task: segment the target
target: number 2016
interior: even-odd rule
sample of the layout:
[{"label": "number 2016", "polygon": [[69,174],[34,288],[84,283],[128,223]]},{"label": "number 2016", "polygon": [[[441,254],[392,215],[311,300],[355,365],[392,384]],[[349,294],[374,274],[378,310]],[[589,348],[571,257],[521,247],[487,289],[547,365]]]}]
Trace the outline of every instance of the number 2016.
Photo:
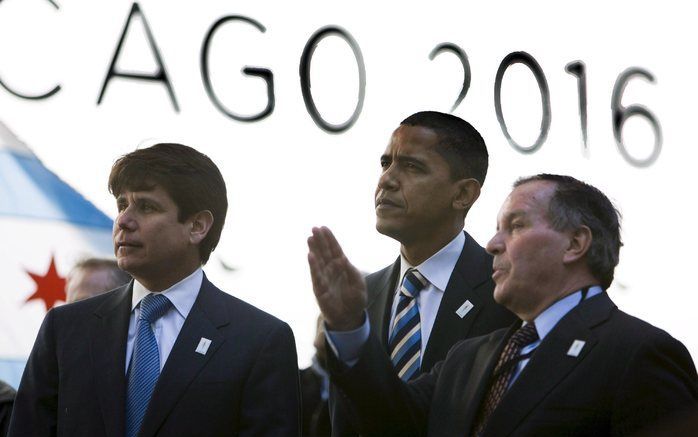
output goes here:
[{"label": "number 2016", "polygon": [[[494,101],[496,115],[504,136],[515,150],[527,154],[537,151],[545,141],[551,125],[550,91],[544,74],[538,62],[527,52],[513,52],[506,56],[501,62],[496,74],[494,88]],[[638,67],[631,67],[621,73],[614,84],[611,102],[613,133],[619,152],[627,162],[636,167],[648,167],[656,161],[661,151],[662,143],[662,133],[660,124],[655,115],[645,106],[638,104],[623,106],[621,102],[624,91],[631,79],[638,77],[654,83],[654,76],[646,70]],[[503,115],[501,97],[502,80],[508,68],[518,62],[529,68],[536,80],[541,95],[542,115],[539,135],[531,146],[520,145],[510,134]],[[625,122],[633,116],[642,117],[650,124],[654,132],[654,144],[650,156],[643,158],[636,158],[629,153],[623,141],[622,132]],[[588,148],[587,125],[587,98],[586,65],[581,61],[574,61],[566,65],[565,71],[577,78],[581,131],[584,148]],[[468,92],[471,80],[470,65],[466,54],[460,47],[451,43],[443,43],[436,46],[428,57],[433,60],[441,52],[451,52],[457,56],[463,66],[463,86],[451,110],[455,110]]]}]

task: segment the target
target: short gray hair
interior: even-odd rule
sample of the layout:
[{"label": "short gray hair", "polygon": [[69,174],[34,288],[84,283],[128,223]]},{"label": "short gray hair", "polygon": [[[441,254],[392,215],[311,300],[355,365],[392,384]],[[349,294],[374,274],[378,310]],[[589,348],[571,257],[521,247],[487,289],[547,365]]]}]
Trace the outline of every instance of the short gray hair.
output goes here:
[{"label": "short gray hair", "polygon": [[131,276],[126,272],[120,269],[116,261],[111,259],[95,258],[91,257],[89,258],[84,258],[76,263],[73,268],[75,270],[83,269],[90,270],[104,270],[109,272],[109,283],[104,285],[108,287],[104,291],[108,291],[123,285],[127,283],[131,280]]},{"label": "short gray hair", "polygon": [[606,195],[596,188],[570,176],[550,174],[539,174],[532,176],[520,178],[514,184],[514,188],[529,182],[542,181],[549,181],[556,184],[556,189],[550,201],[548,209],[548,217],[552,227],[558,231],[575,230],[584,225],[591,229],[592,241],[586,257],[587,264],[593,275],[599,280],[602,287],[606,290],[613,281],[615,268],[619,261],[619,253],[622,243],[620,233],[620,213]]}]

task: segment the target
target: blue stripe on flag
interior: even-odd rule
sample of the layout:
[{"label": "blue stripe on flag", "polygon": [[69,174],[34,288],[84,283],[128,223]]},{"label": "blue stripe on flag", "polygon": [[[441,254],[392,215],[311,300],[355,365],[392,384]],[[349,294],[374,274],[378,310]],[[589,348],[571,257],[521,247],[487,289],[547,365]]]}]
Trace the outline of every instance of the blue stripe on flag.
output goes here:
[{"label": "blue stripe on flag", "polygon": [[65,221],[79,225],[105,229],[111,229],[113,223],[111,219],[97,208],[80,194],[43,165],[39,159],[33,156],[0,149],[0,215],[5,215],[32,218]]}]

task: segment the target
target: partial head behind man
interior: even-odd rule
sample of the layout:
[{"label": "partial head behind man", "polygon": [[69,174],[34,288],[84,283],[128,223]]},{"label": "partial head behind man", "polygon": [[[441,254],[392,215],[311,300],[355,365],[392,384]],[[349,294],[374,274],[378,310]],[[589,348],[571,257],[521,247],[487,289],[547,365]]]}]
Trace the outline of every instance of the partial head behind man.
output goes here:
[{"label": "partial head behind man", "polygon": [[604,289],[610,286],[619,257],[619,251],[622,244],[620,237],[620,215],[609,199],[597,188],[569,176],[541,174],[520,179],[514,185],[514,189],[502,206],[497,221],[497,232],[487,245],[487,249],[494,257],[495,299],[524,319],[530,320],[555,301],[570,293],[590,285],[599,285]]},{"label": "partial head behind man", "polygon": [[116,197],[119,213],[114,225],[115,252],[119,266],[138,279],[151,280],[155,277],[173,277],[191,268],[206,263],[220,238],[227,211],[227,197],[225,183],[219,170],[210,158],[190,147],[171,143],[161,143],[123,155],[114,163],[109,179],[109,190]]},{"label": "partial head behind man", "polygon": [[[478,197],[487,172],[488,154],[483,138],[470,124],[453,115],[430,111],[415,113],[404,120],[394,132],[388,145],[380,160],[382,170],[375,193],[377,227],[378,231],[402,243],[403,253],[413,247],[429,246],[418,251],[429,257],[437,249],[444,246],[462,230],[464,217]],[[420,255],[416,255],[414,262],[419,262]]]},{"label": "partial head behind man", "polygon": [[116,261],[108,259],[92,258],[87,258],[81,260],[74,265],[68,276],[66,286],[66,299],[67,303],[71,303],[101,294],[127,283],[131,278],[128,274],[119,268]]}]

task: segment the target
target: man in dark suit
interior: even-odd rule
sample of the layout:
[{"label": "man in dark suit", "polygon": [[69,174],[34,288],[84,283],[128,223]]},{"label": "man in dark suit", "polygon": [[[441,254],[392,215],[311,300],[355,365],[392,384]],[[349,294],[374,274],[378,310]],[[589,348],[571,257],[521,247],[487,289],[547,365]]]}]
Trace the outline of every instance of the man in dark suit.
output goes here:
[{"label": "man in dark suit", "polygon": [[[488,168],[488,153],[483,138],[469,123],[453,115],[429,111],[414,114],[404,120],[394,132],[380,162],[382,169],[375,193],[376,227],[379,232],[400,242],[400,256],[393,264],[366,277],[368,296],[368,317],[384,350],[395,356],[402,354],[403,358],[394,360],[394,367],[405,381],[430,370],[435,363],[443,359],[452,345],[462,339],[486,334],[510,324],[515,318],[510,312],[495,303],[492,298],[491,257],[463,228],[466,215],[479,196]],[[400,343],[400,325],[401,286],[407,274],[414,270],[425,279],[427,285],[414,298],[420,328],[412,339],[413,348],[404,354],[395,346]],[[353,414],[347,403],[331,391],[332,436],[356,436],[349,417]]]},{"label": "man in dark suit", "polygon": [[288,325],[213,286],[201,270],[219,240],[227,209],[226,185],[216,165],[206,156],[189,147],[177,144],[159,144],[124,155],[113,165],[109,180],[110,192],[116,197],[118,210],[113,233],[115,253],[120,268],[130,273],[135,280],[108,293],[51,310],[43,322],[21,382],[10,427],[11,436],[215,436],[220,435],[259,436],[297,436],[299,432],[299,389],[295,343]]},{"label": "man in dark suit", "polygon": [[5,437],[7,434],[14,401],[16,393],[14,389],[2,380],[0,380],[0,437]]},{"label": "man in dark suit", "polygon": [[316,333],[313,344],[316,352],[312,359],[312,363],[309,367],[300,370],[302,425],[302,437],[329,437],[331,433],[330,419],[328,402],[329,392],[329,376],[326,369],[326,350],[323,319],[319,316],[316,323]]},{"label": "man in dark suit", "polygon": [[[494,257],[495,300],[513,311],[521,320],[510,328],[458,343],[431,372],[407,384],[392,374],[389,361],[361,313],[366,303],[366,293],[359,274],[348,261],[328,228],[312,230],[309,259],[315,292],[337,351],[329,359],[331,378],[352,401],[361,435],[370,436],[602,436],[628,436],[655,423],[694,408],[698,400],[698,376],[687,349],[667,333],[617,309],[604,290],[611,284],[621,245],[618,212],[602,192],[569,176],[539,175],[518,181],[498,214],[497,231],[486,247]],[[340,332],[357,328],[351,342]],[[336,311],[337,300],[346,303],[345,312]]]}]

